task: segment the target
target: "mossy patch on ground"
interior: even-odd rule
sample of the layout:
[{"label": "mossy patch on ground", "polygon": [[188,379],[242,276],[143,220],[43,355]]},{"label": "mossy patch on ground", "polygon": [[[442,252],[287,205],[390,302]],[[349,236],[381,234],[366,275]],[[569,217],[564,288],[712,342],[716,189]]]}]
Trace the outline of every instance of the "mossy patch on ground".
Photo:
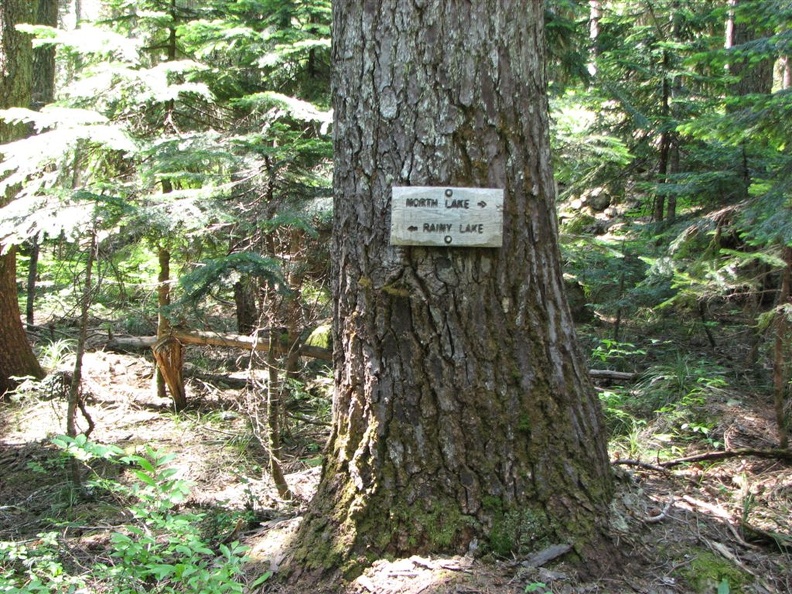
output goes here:
[{"label": "mossy patch on ground", "polygon": [[704,594],[726,592],[730,594],[739,594],[745,591],[743,587],[753,582],[753,577],[749,574],[722,557],[708,551],[695,552],[695,559],[681,570],[681,575],[688,582],[693,592]]}]

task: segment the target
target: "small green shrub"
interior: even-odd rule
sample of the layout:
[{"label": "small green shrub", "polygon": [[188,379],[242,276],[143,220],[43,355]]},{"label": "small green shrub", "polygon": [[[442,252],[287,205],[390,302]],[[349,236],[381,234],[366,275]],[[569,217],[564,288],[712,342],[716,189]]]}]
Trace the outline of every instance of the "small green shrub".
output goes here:
[{"label": "small green shrub", "polygon": [[61,557],[61,548],[57,532],[40,533],[37,540],[30,543],[0,542],[0,592],[11,594],[53,593],[66,594],[86,592],[84,580],[79,576],[69,575],[65,569]]},{"label": "small green shrub", "polygon": [[599,393],[599,398],[602,405],[607,427],[611,436],[624,436],[629,434],[636,429],[636,427],[645,425],[645,421],[637,418],[629,411],[630,407],[629,403],[631,396],[627,390],[622,388],[614,388],[610,390],[604,390]]},{"label": "small green shrub", "polygon": [[636,347],[633,343],[621,342],[605,338],[602,338],[597,345],[593,348],[591,356],[592,360],[607,365],[618,365],[622,366],[632,359],[646,355],[646,351]]},{"label": "small green shrub", "polygon": [[[159,594],[211,594],[242,593],[244,589],[240,580],[246,549],[237,542],[220,544],[214,549],[201,532],[201,524],[205,514],[184,511],[179,508],[189,494],[189,484],[176,476],[177,470],[169,465],[175,456],[147,448],[144,455],[125,455],[119,448],[92,443],[82,435],[73,438],[62,436],[52,440],[69,456],[86,463],[98,459],[125,465],[134,480],[128,485],[94,475],[87,488],[112,493],[126,503],[126,514],[134,519],[110,536],[109,559],[95,564],[90,570],[91,580],[100,583],[101,590],[122,594],[154,593]],[[75,593],[88,592],[84,589],[85,579],[79,575],[70,575],[64,568],[61,551],[64,547],[56,533],[44,535],[33,545],[10,542],[0,543],[0,593],[29,594],[42,592]],[[256,583],[262,584],[270,575],[265,573]]]}]

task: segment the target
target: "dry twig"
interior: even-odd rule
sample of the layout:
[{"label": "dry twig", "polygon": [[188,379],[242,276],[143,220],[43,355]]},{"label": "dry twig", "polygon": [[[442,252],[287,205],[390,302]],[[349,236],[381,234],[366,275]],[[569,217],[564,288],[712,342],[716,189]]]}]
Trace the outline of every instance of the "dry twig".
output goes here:
[{"label": "dry twig", "polygon": [[625,459],[618,459],[611,462],[612,465],[624,465],[633,466],[646,469],[664,473],[664,474],[668,474],[669,471],[661,466],[643,462],[639,460]]},{"label": "dry twig", "polygon": [[734,538],[742,547],[755,549],[759,547],[746,542],[733,525],[733,520],[731,514],[727,511],[719,506],[703,501],[699,500],[685,494],[682,498],[684,501],[697,508],[703,509],[715,516],[723,520],[730,531]]},{"label": "dry twig", "polygon": [[658,515],[644,517],[643,521],[647,523],[658,523],[662,521],[666,518],[668,513],[673,505],[675,501],[673,494],[665,506]]}]

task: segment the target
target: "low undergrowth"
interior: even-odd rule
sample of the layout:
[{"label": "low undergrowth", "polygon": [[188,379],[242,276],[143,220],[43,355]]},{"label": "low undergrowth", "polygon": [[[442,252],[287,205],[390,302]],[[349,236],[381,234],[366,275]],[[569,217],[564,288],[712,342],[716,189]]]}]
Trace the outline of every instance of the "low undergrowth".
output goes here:
[{"label": "low undergrowth", "polygon": [[[100,591],[122,594],[155,593],[228,594],[244,592],[243,566],[247,549],[237,541],[218,541],[201,531],[208,515],[181,507],[191,492],[188,482],[177,477],[177,469],[169,465],[175,457],[149,447],[141,454],[128,455],[118,446],[95,444],[81,435],[74,438],[60,436],[51,440],[63,453],[64,467],[73,467],[72,477],[88,476],[71,485],[81,498],[111,502],[116,508],[116,516],[124,520],[110,532],[105,553],[82,565],[73,544],[58,531],[40,532],[36,538],[26,542],[12,541],[0,542],[0,592],[25,594],[42,592],[73,593]],[[110,479],[99,474],[94,465],[97,461],[123,468],[126,480]],[[249,587],[256,587],[268,579],[270,574],[264,573]]]}]

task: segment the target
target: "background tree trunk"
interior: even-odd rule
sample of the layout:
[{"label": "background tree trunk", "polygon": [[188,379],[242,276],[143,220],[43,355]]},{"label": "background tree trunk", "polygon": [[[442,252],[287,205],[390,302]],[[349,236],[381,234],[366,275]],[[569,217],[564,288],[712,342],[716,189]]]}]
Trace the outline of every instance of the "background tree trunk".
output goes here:
[{"label": "background tree trunk", "polygon": [[29,329],[34,326],[35,318],[35,297],[38,274],[38,262],[40,251],[39,233],[37,233],[29,240],[28,247],[29,256],[28,265],[28,270],[26,288],[26,296],[25,317],[26,323]]},{"label": "background tree trunk", "polygon": [[779,61],[780,63],[781,74],[780,77],[780,88],[783,90],[789,89],[792,85],[792,62],[789,58],[789,56],[782,56]]},{"label": "background tree trunk", "polygon": [[774,401],[779,442],[779,448],[786,449],[789,445],[790,413],[789,393],[790,389],[790,383],[788,358],[790,350],[789,322],[792,291],[792,247],[784,246],[782,254],[787,266],[781,271],[782,283],[779,295],[775,323],[775,337],[773,375],[774,383]]},{"label": "background tree trunk", "polygon": [[[158,340],[167,337],[170,333],[171,329],[171,325],[169,320],[165,313],[165,309],[170,305],[170,253],[168,249],[160,245],[157,252],[159,268],[158,273],[157,296],[158,300],[157,331],[157,336]],[[160,365],[155,360],[154,375],[154,387],[156,395],[161,398],[167,397],[166,383],[163,372]]]},{"label": "background tree trunk", "polygon": [[[603,534],[612,490],[600,409],[582,362],[563,290],[554,207],[554,185],[550,164],[544,71],[543,2],[484,0],[458,8],[448,2],[369,2],[341,0],[334,3],[335,204],[334,208],[335,398],[332,436],[319,490],[302,528],[291,568],[318,571],[339,567],[349,577],[378,555],[469,551],[477,545],[508,556],[567,541],[593,566],[610,553]],[[392,185],[479,186],[505,188],[503,248],[499,249],[389,247],[389,204]]]},{"label": "background tree trunk", "polygon": [[[32,79],[32,46],[29,36],[15,31],[15,24],[34,21],[34,5],[28,0],[4,0],[0,5],[0,91],[0,108],[17,107],[26,107],[30,105]],[[43,377],[43,372],[32,350],[24,330],[17,296],[16,277],[16,250],[11,246],[0,258],[0,395],[14,386],[11,376],[26,376]],[[0,144],[24,137],[28,133],[27,126],[9,125],[0,119]],[[13,194],[0,195],[0,208],[13,199]]]},{"label": "background tree trunk", "polygon": [[234,283],[234,298],[236,314],[237,328],[237,332],[243,335],[250,335],[257,327],[257,323],[259,316],[256,301],[256,295],[254,283],[248,278],[244,278]]},{"label": "background tree trunk", "polygon": [[[732,87],[732,92],[736,97],[754,93],[767,94],[772,91],[774,59],[767,58],[758,61],[745,57],[733,56],[728,65],[729,74],[738,78]],[[737,14],[741,7],[762,0],[729,0],[728,4],[731,8],[728,14],[725,36],[725,47],[729,49],[736,48],[754,40],[767,36],[767,32],[759,29],[745,18],[737,18]]]},{"label": "background tree trunk", "polygon": [[[75,356],[75,361],[69,389],[66,423],[66,434],[71,437],[75,437],[78,433],[77,422],[77,409],[86,412],[82,398],[81,390],[83,362],[87,338],[90,310],[92,301],[93,285],[92,275],[97,253],[97,237],[96,230],[92,228],[87,254],[85,277],[80,304],[79,330]],[[72,474],[75,484],[79,483],[78,465],[73,465]],[[86,414],[86,418],[89,422],[89,428],[84,432],[87,437],[93,429],[93,422]]]},{"label": "background tree trunk", "polygon": [[[37,110],[54,100],[55,74],[55,46],[43,46],[33,49],[32,85],[31,108]],[[41,237],[38,233],[30,239],[28,248],[30,254],[28,268],[25,315],[28,328],[34,325],[35,311],[34,313],[36,288],[38,273],[38,261]],[[58,26],[58,0],[38,0],[36,15],[36,23],[54,27]]]},{"label": "background tree trunk", "polygon": [[[54,98],[55,76],[56,62],[55,64],[56,51],[54,46],[48,45],[33,49],[33,82],[31,108],[37,110],[47,104],[52,102]],[[58,27],[58,0],[38,0],[36,14],[36,23],[53,27]]]},{"label": "background tree trunk", "polygon": [[280,497],[285,500],[291,499],[292,495],[282,469],[281,462],[282,455],[281,440],[281,418],[283,411],[282,396],[284,392],[283,387],[283,378],[279,366],[280,361],[276,354],[279,341],[277,334],[273,331],[268,338],[269,346],[267,357],[268,375],[266,403],[267,429],[267,445],[269,460],[269,468],[271,477]]}]

